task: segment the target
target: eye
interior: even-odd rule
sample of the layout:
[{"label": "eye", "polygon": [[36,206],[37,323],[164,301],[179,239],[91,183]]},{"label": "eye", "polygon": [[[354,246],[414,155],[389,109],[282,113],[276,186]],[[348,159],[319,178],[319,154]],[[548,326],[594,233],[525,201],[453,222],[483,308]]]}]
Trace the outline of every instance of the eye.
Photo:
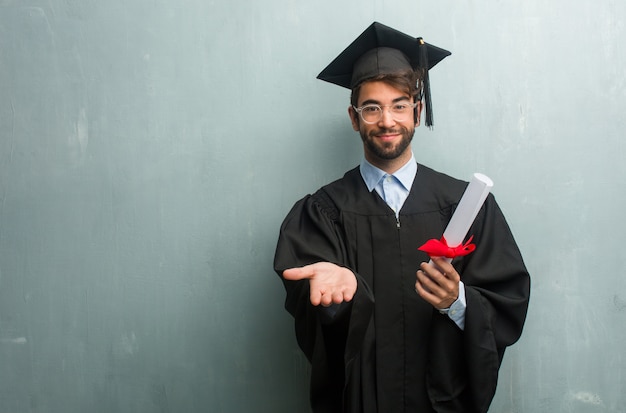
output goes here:
[{"label": "eye", "polygon": [[380,112],[381,110],[382,109],[378,106],[376,105],[367,105],[362,108],[362,113],[367,114],[375,114]]},{"label": "eye", "polygon": [[403,112],[409,110],[411,106],[408,103],[404,102],[405,103],[397,103],[393,105],[392,110],[398,112]]}]

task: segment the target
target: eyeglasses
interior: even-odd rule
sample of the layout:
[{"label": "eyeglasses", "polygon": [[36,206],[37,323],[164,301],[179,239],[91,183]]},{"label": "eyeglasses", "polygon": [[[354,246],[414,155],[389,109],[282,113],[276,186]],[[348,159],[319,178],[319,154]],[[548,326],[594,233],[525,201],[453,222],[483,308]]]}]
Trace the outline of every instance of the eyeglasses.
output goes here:
[{"label": "eyeglasses", "polygon": [[398,122],[402,122],[408,120],[414,113],[413,109],[417,106],[417,103],[400,102],[389,105],[368,104],[358,108],[353,106],[354,110],[359,113],[360,116],[363,121],[368,124],[373,124],[379,122],[383,116],[383,108],[387,108],[393,119]]}]

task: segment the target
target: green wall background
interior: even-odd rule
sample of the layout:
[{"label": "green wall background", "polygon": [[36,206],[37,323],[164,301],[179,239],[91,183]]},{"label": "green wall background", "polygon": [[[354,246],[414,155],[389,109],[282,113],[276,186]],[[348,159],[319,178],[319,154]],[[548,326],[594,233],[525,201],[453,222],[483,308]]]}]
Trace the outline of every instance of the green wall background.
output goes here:
[{"label": "green wall background", "polygon": [[435,131],[418,128],[413,149],[419,161],[465,180],[479,170],[495,180],[494,192],[515,234],[533,277],[533,295],[524,337],[506,355],[492,412],[625,412],[626,281],[620,264],[624,245],[626,93],[626,3],[616,0],[543,1],[361,0],[307,2],[292,0],[245,1],[81,0],[0,0],[0,412],[291,412],[307,410],[308,367],[295,342],[291,319],[283,309],[283,288],[271,267],[279,223],[295,201],[359,163],[361,146],[347,119],[348,92],[315,79],[317,73],[374,19],[454,52],[431,73],[435,111]]}]

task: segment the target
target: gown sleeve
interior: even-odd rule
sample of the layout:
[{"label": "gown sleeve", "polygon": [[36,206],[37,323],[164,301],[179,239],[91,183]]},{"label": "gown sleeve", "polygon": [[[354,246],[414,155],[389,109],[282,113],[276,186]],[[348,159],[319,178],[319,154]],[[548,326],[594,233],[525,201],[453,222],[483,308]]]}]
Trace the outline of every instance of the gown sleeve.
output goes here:
[{"label": "gown sleeve", "polygon": [[[314,411],[335,411],[336,407],[343,405],[342,397],[345,384],[350,380],[348,371],[360,349],[372,315],[374,300],[369,287],[348,263],[345,244],[340,227],[337,223],[338,213],[331,200],[320,190],[315,195],[306,197],[296,203],[285,219],[281,227],[273,267],[283,282],[286,292],[285,308],[294,317],[297,343],[311,363],[311,386],[310,397]],[[325,316],[323,308],[314,306],[309,302],[309,280],[290,281],[282,278],[282,273],[285,269],[307,265],[323,261],[349,268],[357,277],[357,291],[351,302],[342,306],[337,315],[329,322],[324,322]]]}]

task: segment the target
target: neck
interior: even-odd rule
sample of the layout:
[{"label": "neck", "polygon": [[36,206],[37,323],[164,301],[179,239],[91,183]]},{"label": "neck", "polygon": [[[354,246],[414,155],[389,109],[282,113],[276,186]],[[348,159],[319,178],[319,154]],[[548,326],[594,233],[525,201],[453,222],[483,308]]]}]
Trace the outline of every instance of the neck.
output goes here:
[{"label": "neck", "polygon": [[401,155],[395,158],[391,159],[385,159],[374,156],[372,154],[365,152],[365,159],[373,165],[380,169],[388,174],[393,174],[405,165],[411,159],[412,155],[411,147],[409,146]]}]

